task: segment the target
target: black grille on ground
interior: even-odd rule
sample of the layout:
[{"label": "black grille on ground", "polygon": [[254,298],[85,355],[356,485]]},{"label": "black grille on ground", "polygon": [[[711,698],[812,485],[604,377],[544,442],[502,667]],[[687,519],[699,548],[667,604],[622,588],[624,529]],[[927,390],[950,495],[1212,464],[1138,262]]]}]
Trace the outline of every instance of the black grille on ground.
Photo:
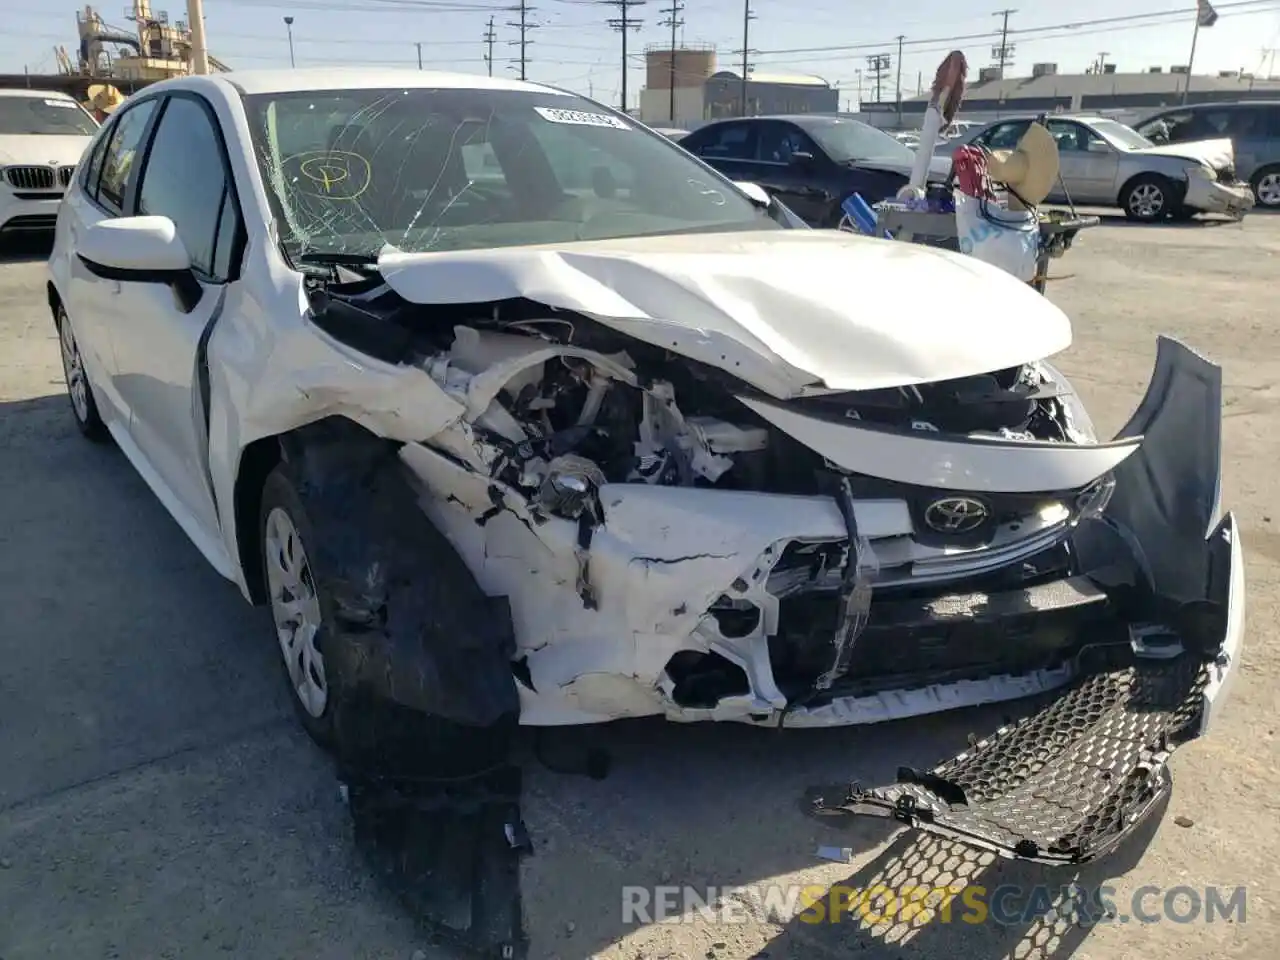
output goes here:
[{"label": "black grille on ground", "polygon": [[28,165],[7,166],[3,172],[7,181],[15,189],[30,190],[51,190],[55,188],[56,182],[54,169],[48,166]]},{"label": "black grille on ground", "polygon": [[1082,862],[1107,852],[1144,816],[1169,788],[1167,760],[1170,749],[1195,735],[1208,673],[1204,662],[1188,653],[1168,661],[1133,661],[1126,645],[1088,651],[1096,672],[1088,674],[1037,713],[1001,729],[928,772],[900,769],[896,785],[868,790],[820,791],[811,798],[819,815],[863,814],[890,817],[924,831],[957,837],[1014,857],[1061,863]]}]

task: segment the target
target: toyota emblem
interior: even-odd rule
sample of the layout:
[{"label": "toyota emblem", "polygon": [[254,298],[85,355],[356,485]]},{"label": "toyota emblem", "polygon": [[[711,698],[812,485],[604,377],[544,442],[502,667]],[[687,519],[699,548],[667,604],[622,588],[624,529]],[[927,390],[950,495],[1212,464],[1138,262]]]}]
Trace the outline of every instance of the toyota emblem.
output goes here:
[{"label": "toyota emblem", "polygon": [[924,518],[926,525],[936,532],[946,534],[961,534],[973,532],[982,526],[989,518],[989,510],[983,502],[969,497],[946,497],[934,501],[925,509]]}]

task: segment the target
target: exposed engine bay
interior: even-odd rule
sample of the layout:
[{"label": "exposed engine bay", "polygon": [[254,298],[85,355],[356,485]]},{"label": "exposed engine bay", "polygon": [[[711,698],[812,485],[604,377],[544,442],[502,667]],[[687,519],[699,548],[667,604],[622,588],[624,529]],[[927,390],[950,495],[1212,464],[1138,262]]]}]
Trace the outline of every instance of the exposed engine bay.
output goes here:
[{"label": "exposed engine bay", "polygon": [[[1018,671],[1037,688],[1060,684],[1072,639],[1057,627],[1005,631],[1005,641],[974,646],[955,642],[955,629],[1016,622],[974,591],[1035,587],[1070,574],[1073,562],[1065,539],[1075,524],[1105,507],[1112,480],[1104,473],[1070,489],[950,491],[848,470],[781,429],[750,405],[776,402],[720,370],[603,327],[590,318],[516,299],[479,308],[414,306],[372,280],[313,289],[314,323],[385,361],[417,364],[467,412],[460,423],[402,454],[430,490],[424,507],[465,558],[487,591],[511,598],[520,654],[516,673],[533,692],[552,679],[556,689],[611,687],[606,713],[594,692],[570,699],[597,719],[662,712],[675,719],[719,718],[763,722],[803,701],[816,708],[840,693],[873,691],[889,680],[917,687]],[[960,379],[869,391],[815,390],[786,404],[787,413],[817,424],[856,425],[901,435],[1008,444],[1092,444],[1092,425],[1064,378],[1045,362]],[[627,662],[572,662],[559,644],[621,634],[651,638]],[[540,583],[538,563],[515,572],[501,555],[526,556],[538,552],[556,586]],[[857,643],[863,633],[913,637],[913,644]],[[601,673],[634,678],[635,691],[621,698]],[[524,722],[586,722],[556,710],[543,721],[530,708]],[[573,590],[577,610],[548,599],[547,590]],[[955,625],[935,609],[940,601],[955,606]],[[829,723],[833,720],[795,714],[790,722]],[[1069,607],[1092,602],[1073,595]]]}]

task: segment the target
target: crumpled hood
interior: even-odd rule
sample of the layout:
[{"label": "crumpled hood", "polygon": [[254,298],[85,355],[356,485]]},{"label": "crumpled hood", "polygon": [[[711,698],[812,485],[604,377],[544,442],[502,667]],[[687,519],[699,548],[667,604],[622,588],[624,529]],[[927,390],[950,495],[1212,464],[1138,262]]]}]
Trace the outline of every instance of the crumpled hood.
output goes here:
[{"label": "crumpled hood", "polygon": [[1136,148],[1130,151],[1138,155],[1151,155],[1168,156],[1206,164],[1215,171],[1234,167],[1234,153],[1231,139],[1224,138],[1183,143],[1158,145],[1142,148]]},{"label": "crumpled hood", "polygon": [[407,300],[422,304],[488,303],[517,297],[586,315],[626,335],[722,369],[783,400],[817,389],[865,390],[943,380],[993,371],[1045,358],[1070,346],[1072,329],[1064,313],[1037,292],[997,268],[970,257],[918,245],[821,230],[772,230],[713,234],[685,234],[455,252],[383,254],[377,266],[390,287]]},{"label": "crumpled hood", "polygon": [[69,135],[0,135],[0,165],[21,164],[50,165],[72,165],[77,163],[91,140],[91,136]]}]

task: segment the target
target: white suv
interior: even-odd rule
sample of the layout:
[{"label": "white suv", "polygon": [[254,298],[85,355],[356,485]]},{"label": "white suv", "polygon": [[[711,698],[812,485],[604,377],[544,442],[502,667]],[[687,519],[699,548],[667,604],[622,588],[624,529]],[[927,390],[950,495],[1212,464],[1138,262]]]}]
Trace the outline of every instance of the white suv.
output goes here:
[{"label": "white suv", "polygon": [[63,93],[25,89],[0,89],[0,235],[21,231],[53,231],[58,207],[72,178],[77,163],[98,128],[97,122],[75,99]]}]

